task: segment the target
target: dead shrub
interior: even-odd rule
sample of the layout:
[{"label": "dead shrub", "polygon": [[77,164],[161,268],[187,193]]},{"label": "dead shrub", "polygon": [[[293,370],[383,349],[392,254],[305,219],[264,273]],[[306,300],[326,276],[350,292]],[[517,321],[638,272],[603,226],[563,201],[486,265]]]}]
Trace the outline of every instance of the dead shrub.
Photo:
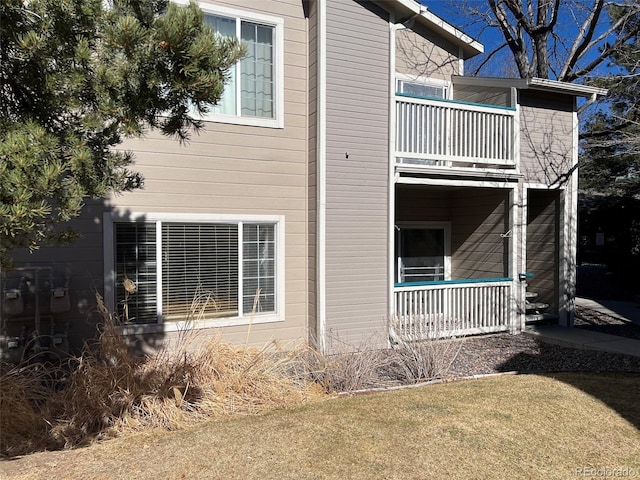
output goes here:
[{"label": "dead shrub", "polygon": [[329,335],[329,350],[334,353],[324,355],[314,349],[310,348],[303,352],[299,352],[298,357],[303,364],[307,375],[315,382],[322,386],[326,392],[347,392],[378,387],[386,383],[381,373],[385,372],[387,359],[383,351],[375,346],[371,338],[365,338],[359,344],[354,344],[343,341],[336,335]]},{"label": "dead shrub", "polygon": [[422,319],[411,318],[407,321],[402,321],[397,317],[392,317],[388,320],[393,341],[389,362],[389,375],[395,377],[402,383],[415,383],[444,377],[457,357],[463,345],[463,338],[448,335],[441,328],[443,319],[452,330],[458,329],[459,325],[454,319],[444,319],[437,316],[430,322],[426,322]]},{"label": "dead shrub", "polygon": [[49,427],[46,416],[42,414],[46,410],[48,401],[51,395],[51,373],[38,365],[31,365],[25,364],[19,367],[3,364],[0,367],[0,455],[12,455],[19,454],[26,450],[29,451],[47,447],[46,437]]},{"label": "dead shrub", "polygon": [[463,340],[456,338],[428,338],[422,340],[400,341],[390,350],[388,362],[389,376],[394,377],[402,383],[413,383],[445,377],[462,348]]},{"label": "dead shrub", "polygon": [[1,415],[0,445],[2,454],[13,455],[44,449],[70,448],[121,433],[127,430],[154,427],[173,429],[201,418],[243,413],[254,413],[268,409],[295,405],[323,395],[310,381],[292,377],[289,373],[293,356],[279,350],[273,342],[261,349],[230,345],[217,337],[196,351],[189,349],[196,333],[187,329],[179,334],[177,343],[172,347],[162,347],[152,354],[143,357],[131,355],[126,337],[119,330],[117,320],[106,309],[98,296],[98,306],[103,320],[95,345],[86,345],[81,355],[72,360],[62,388],[56,388],[55,383],[43,381],[44,372],[50,372],[51,368],[41,365],[35,370],[16,366],[0,376],[0,406],[2,412],[13,412]]}]

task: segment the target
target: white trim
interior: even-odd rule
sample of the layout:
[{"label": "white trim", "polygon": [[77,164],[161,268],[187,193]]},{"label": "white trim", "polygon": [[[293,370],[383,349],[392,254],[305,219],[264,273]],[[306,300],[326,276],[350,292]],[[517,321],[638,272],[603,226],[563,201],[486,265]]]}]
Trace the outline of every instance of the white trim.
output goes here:
[{"label": "white trim", "polygon": [[[529,198],[528,193],[529,189],[526,183],[522,182],[521,203],[520,240],[520,258],[519,273],[527,273],[527,229],[528,207]],[[526,278],[524,281],[519,282],[521,285],[520,290],[520,294],[518,298],[519,312],[521,320],[521,328],[524,329],[526,325],[526,318],[525,295],[527,284]]]},{"label": "white trim", "polygon": [[[577,249],[577,227],[578,205],[577,193],[578,189],[578,169],[574,168],[571,174],[571,179],[568,188],[564,189],[562,198],[564,221],[561,225],[563,226],[560,253],[560,261],[562,266],[559,277],[559,300],[561,308],[560,315],[560,325],[573,327],[575,312],[576,275]],[[578,112],[573,112],[573,138],[572,167],[576,166],[578,162],[579,123]]]},{"label": "white trim", "polygon": [[401,24],[413,21],[419,21],[424,24],[429,28],[439,30],[436,34],[444,37],[453,43],[458,45],[463,50],[469,52],[468,57],[470,57],[484,52],[484,47],[483,45],[441,18],[428,11],[427,7],[414,0],[379,0],[378,2],[390,12],[395,4],[409,11],[408,17],[393,19],[397,22]]},{"label": "white trim", "polygon": [[513,146],[513,160],[515,163],[515,173],[520,176],[521,168],[521,150],[520,141],[521,135],[520,122],[520,118],[521,112],[519,103],[517,101],[517,92],[515,89],[511,89],[512,93],[516,96],[516,101],[512,103],[515,105],[515,111],[513,129],[514,127]]},{"label": "white trim", "polygon": [[389,140],[388,163],[388,204],[387,219],[388,223],[387,240],[387,281],[388,285],[387,292],[387,311],[391,319],[395,313],[394,283],[395,231],[395,196],[396,196],[394,175],[395,173],[395,147],[396,125],[395,89],[397,81],[396,64],[396,35],[398,28],[394,23],[394,15],[390,12],[389,29],[389,125],[388,136]]},{"label": "white trim", "polygon": [[244,311],[244,291],[243,286],[244,274],[243,253],[244,251],[243,222],[238,222],[238,229],[237,233],[238,237],[238,302],[238,317],[242,318]]},{"label": "white trim", "polygon": [[327,114],[326,110],[327,72],[327,21],[326,0],[320,0],[316,3],[317,9],[316,15],[317,19],[317,96],[316,100],[317,110],[317,131],[316,135],[317,149],[316,167],[317,171],[317,236],[316,240],[317,246],[317,280],[316,284],[317,322],[317,334],[318,348],[321,353],[326,353],[326,220],[326,130]]},{"label": "white trim", "polygon": [[[439,87],[443,87],[445,91],[445,96],[441,97],[448,100],[452,99],[451,90],[452,92],[452,83],[447,80],[429,77],[421,75],[412,75],[395,71],[395,47],[391,54],[394,58],[392,59],[394,64],[391,77],[395,76],[393,87],[391,91],[392,97],[398,92],[398,81],[400,81],[427,86]],[[393,102],[394,106],[396,98],[393,98]]]},{"label": "white trim", "polygon": [[577,96],[590,97],[594,95],[606,95],[608,90],[596,87],[552,80],[537,78],[536,77],[528,79],[491,77],[473,77],[456,75],[453,78],[454,83],[489,87],[508,88],[512,87],[521,90],[528,90],[526,89],[549,91]]},{"label": "white trim", "polygon": [[115,222],[128,222],[145,221],[148,223],[159,221],[166,221],[185,223],[202,223],[245,222],[265,222],[276,223],[284,220],[284,216],[280,215],[263,215],[241,214],[220,214],[198,213],[162,212],[130,212],[126,210],[114,210],[105,214]]},{"label": "white trim", "polygon": [[236,317],[232,318],[208,319],[189,321],[171,321],[160,323],[138,324],[121,325],[118,330],[125,335],[140,335],[144,334],[176,332],[187,330],[194,330],[229,327],[236,326],[245,326],[251,324],[277,323],[284,321],[284,316],[279,314],[257,314],[252,318],[247,316],[240,318]]},{"label": "white trim", "polygon": [[488,181],[490,180],[483,181],[460,179],[425,178],[407,177],[399,177],[396,181],[396,183],[405,184],[424,185],[443,186],[455,186],[478,187],[488,188],[511,189],[517,188],[517,184],[514,182]]},{"label": "white trim", "polygon": [[[115,312],[116,302],[114,285],[115,279],[115,257],[113,224],[117,222],[135,222],[156,223],[156,238],[160,235],[162,222],[199,223],[238,223],[239,261],[239,294],[242,293],[242,223],[273,223],[276,246],[276,259],[275,263],[276,275],[276,311],[252,315],[243,315],[242,306],[243,298],[239,295],[238,300],[238,317],[206,319],[194,321],[162,321],[162,251],[157,252],[157,289],[158,293],[157,306],[157,323],[124,325],[120,328],[124,334],[136,334],[178,331],[185,328],[193,329],[214,328],[255,323],[283,322],[285,318],[285,216],[281,215],[188,214],[157,212],[143,213],[114,210],[103,214],[105,305]],[[161,242],[156,242],[157,249],[161,249]]]},{"label": "white trim", "polygon": [[285,310],[286,286],[285,275],[286,277],[285,244],[285,217],[280,215],[280,220],[276,222],[274,236],[276,243],[276,256],[275,263],[277,284],[276,289],[276,294],[277,304],[276,308],[277,320],[273,321],[284,321],[286,317]]},{"label": "white trim", "polygon": [[437,27],[459,41],[468,48],[474,50],[473,56],[474,55],[484,52],[484,47],[482,44],[434,14],[427,10],[419,15],[433,26]]},{"label": "white trim", "polygon": [[[284,22],[282,18],[235,8],[231,8],[212,4],[205,1],[199,0],[198,5],[204,13],[236,18],[250,22],[265,24],[274,27],[274,97],[274,118],[252,117],[244,117],[239,114],[233,115],[219,114],[211,112],[199,117],[206,122],[211,122],[282,129],[284,126]],[[236,74],[236,100],[240,98],[241,81],[240,76]],[[185,6],[189,4],[189,0],[170,0],[174,3]],[[239,31],[237,31],[237,38],[240,38]],[[233,67],[238,69],[238,63]],[[238,24],[237,30],[240,28]]]},{"label": "white trim", "polygon": [[524,303],[524,287],[519,279],[518,256],[518,242],[521,241],[521,234],[522,230],[519,222],[520,214],[519,201],[520,190],[517,184],[514,189],[508,194],[508,206],[507,213],[509,216],[509,226],[512,233],[508,243],[508,254],[509,262],[507,276],[513,279],[512,282],[511,298],[510,325],[511,333],[517,333],[521,332],[524,326],[524,310],[517,307]]},{"label": "white trim", "polygon": [[567,187],[561,187],[555,183],[550,185],[548,184],[533,182],[525,182],[526,186],[530,189],[541,190],[563,190]]}]

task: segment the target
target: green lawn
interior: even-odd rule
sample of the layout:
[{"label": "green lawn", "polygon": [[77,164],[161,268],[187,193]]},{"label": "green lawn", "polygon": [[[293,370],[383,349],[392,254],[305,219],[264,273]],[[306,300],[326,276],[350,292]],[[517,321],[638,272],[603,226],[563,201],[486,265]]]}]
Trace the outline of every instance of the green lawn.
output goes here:
[{"label": "green lawn", "polygon": [[268,479],[332,479],[519,478],[582,478],[579,473],[628,473],[640,478],[640,375],[558,374],[543,376],[517,376],[509,375],[330,400],[287,410],[280,410],[257,416],[245,416],[212,421],[177,432],[152,431],[120,438],[74,451],[46,452],[0,463],[0,477],[5,478],[39,478],[100,479],[123,478],[156,479],[175,478]]}]

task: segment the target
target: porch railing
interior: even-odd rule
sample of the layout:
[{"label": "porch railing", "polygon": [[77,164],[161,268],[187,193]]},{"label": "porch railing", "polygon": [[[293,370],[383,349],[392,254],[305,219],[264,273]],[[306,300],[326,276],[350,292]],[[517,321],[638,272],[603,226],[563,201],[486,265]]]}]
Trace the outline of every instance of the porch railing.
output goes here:
[{"label": "porch railing", "polygon": [[511,108],[480,105],[446,100],[415,98],[406,94],[396,94],[396,162],[405,164],[468,167],[485,167],[508,168],[515,167],[516,121],[516,110]]},{"label": "porch railing", "polygon": [[505,331],[509,330],[511,325],[511,291],[512,279],[507,278],[431,282],[416,284],[399,284],[394,288],[395,304],[395,317],[391,320],[390,331],[392,338],[406,341]]}]

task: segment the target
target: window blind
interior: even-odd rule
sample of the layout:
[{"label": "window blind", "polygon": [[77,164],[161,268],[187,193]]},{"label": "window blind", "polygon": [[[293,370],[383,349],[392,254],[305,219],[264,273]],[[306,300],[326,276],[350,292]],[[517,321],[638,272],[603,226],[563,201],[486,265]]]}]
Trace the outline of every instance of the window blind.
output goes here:
[{"label": "window blind", "polygon": [[[117,300],[116,311],[118,316],[124,323],[147,323],[157,321],[157,295],[156,272],[157,268],[156,249],[156,237],[155,224],[149,223],[119,223],[114,225],[115,231],[115,252],[116,296]],[[133,284],[127,282],[130,288],[125,289],[125,280],[130,280]]]},{"label": "window blind", "polygon": [[162,223],[162,277],[163,317],[168,320],[175,319],[186,319],[209,318],[223,316],[233,316],[238,314],[238,226],[234,224],[196,224]]}]

